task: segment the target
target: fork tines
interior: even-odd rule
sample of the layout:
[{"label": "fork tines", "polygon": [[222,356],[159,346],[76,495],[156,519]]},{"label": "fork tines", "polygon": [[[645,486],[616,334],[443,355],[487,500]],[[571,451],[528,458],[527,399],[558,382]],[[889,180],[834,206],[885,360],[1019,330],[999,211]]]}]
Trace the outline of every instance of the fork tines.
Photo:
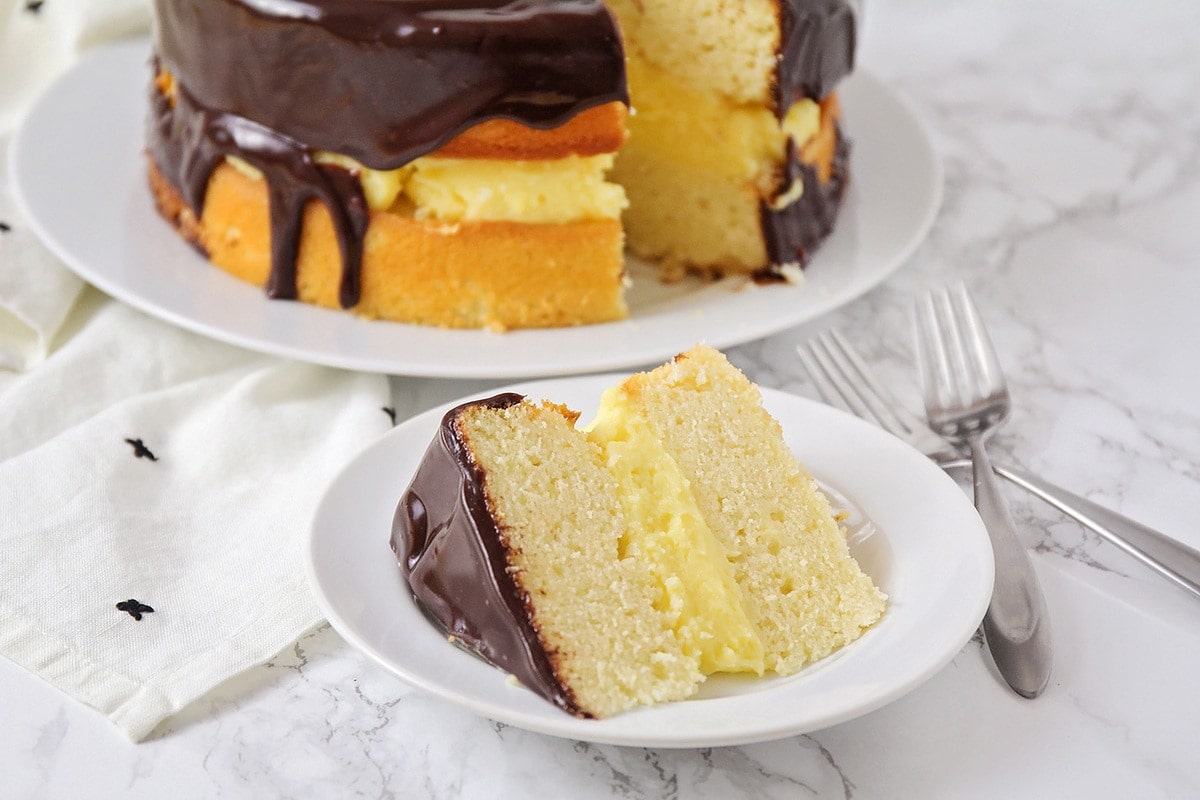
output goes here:
[{"label": "fork tines", "polygon": [[961,283],[932,291],[917,302],[915,309],[916,348],[925,390],[925,402],[928,410],[970,406],[1004,392],[1004,380],[998,360],[981,320],[978,310],[965,284]]},{"label": "fork tines", "polygon": [[853,347],[838,331],[830,329],[796,348],[802,363],[825,402],[877,423],[886,430],[901,436],[910,436],[925,426],[903,407],[877,379]]}]

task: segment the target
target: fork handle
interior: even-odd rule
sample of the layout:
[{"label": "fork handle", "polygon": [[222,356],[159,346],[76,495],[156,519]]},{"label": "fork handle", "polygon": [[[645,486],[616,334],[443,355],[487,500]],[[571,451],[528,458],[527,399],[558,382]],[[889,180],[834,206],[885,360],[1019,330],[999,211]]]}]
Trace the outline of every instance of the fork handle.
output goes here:
[{"label": "fork handle", "polygon": [[1014,467],[995,465],[997,473],[1035,495],[1085,526],[1183,589],[1200,598],[1200,552],[1157,531]]},{"label": "fork handle", "polygon": [[1013,520],[1000,490],[998,481],[979,434],[968,439],[973,463],[973,481],[976,507],[987,528],[995,559],[995,580],[992,597],[983,622],[985,637],[998,671],[1015,692],[1027,698],[1036,698],[1048,684],[1053,659],[1051,649],[1046,602],[1029,555],[1019,541]]}]

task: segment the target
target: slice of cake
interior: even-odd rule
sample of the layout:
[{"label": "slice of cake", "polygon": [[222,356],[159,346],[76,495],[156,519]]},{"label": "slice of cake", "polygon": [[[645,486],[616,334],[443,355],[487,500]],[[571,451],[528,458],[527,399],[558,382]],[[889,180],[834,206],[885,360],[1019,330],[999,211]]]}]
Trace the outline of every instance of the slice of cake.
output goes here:
[{"label": "slice of cake", "polygon": [[605,393],[596,419],[584,429],[575,427],[577,415],[562,407],[509,394],[462,405],[447,414],[397,509],[391,542],[415,599],[450,635],[572,714],[599,718],[640,705],[683,699],[694,693],[706,675],[718,672],[791,673],[855,639],[882,616],[885,598],[853,561],[827,501],[791,453],[752,383],[715,350],[699,346],[652,372],[636,375]]},{"label": "slice of cake", "polygon": [[241,279],[264,286],[271,297],[297,299],[374,318],[451,327],[513,328],[571,325],[624,318],[622,189],[604,178],[625,135],[627,95],[621,43],[611,15],[599,0],[447,0],[443,2],[386,2],[371,0],[155,0],[155,68],[147,142],[150,181],[160,211],[216,265]]},{"label": "slice of cake", "polygon": [[848,146],[839,129],[840,110],[834,88],[852,67],[856,39],[855,15],[848,1],[840,0],[607,0],[618,17],[626,45],[628,78],[633,106],[629,141],[618,157],[612,177],[627,190],[630,206],[624,218],[630,250],[660,263],[669,277],[689,271],[712,275],[747,273],[768,277],[793,273],[786,265],[802,265],[833,228],[848,181]]}]

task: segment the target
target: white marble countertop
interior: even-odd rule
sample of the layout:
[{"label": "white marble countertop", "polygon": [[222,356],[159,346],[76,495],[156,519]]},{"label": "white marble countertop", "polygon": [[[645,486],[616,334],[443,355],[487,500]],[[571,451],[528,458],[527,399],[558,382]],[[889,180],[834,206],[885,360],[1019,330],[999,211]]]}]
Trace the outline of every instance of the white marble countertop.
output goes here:
[{"label": "white marble countertop", "polygon": [[[1200,796],[1200,696],[1194,676],[1200,660],[1200,603],[1054,511],[1010,488],[1006,490],[1047,594],[1056,643],[1056,667],[1048,691],[1037,701],[1022,700],[1003,687],[977,637],[925,685],[879,711],[830,729],[771,743],[718,749],[652,751],[554,739],[489,722],[406,687],[323,627],[271,661],[213,692],[139,745],[131,744],[104,719],[0,658],[0,797],[47,797],[569,797],[1138,798]],[[731,351],[732,359],[762,385],[815,396],[791,348],[829,325],[841,328],[916,407],[908,323],[912,297],[925,288],[964,278],[975,292],[1012,384],[1013,420],[994,441],[995,453],[1200,548],[1200,366],[1190,349],[1200,337],[1200,71],[1200,7],[1194,3],[976,2],[886,2],[870,0],[859,62],[908,96],[929,124],[946,165],[946,200],[932,233],[905,267],[867,296],[816,322]],[[395,379],[398,409],[411,413],[481,387],[483,383]]]}]

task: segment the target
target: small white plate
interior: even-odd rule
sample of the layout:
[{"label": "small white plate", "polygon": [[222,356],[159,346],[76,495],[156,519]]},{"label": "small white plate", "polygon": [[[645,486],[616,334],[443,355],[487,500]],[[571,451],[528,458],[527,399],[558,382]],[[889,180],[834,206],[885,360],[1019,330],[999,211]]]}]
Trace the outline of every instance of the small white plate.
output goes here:
[{"label": "small white plate", "polygon": [[646,265],[631,264],[630,320],[572,328],[497,333],[443,329],[358,319],[352,315],[295,302],[269,301],[262,289],[242,282],[207,264],[155,211],[146,183],[143,148],[150,47],[143,39],[95,49],[47,91],[30,111],[13,142],[11,172],[17,200],[39,236],[73,271],[111,296],[183,328],[250,349],[343,368],[399,374],[459,378],[536,377],[629,368],[664,360],[700,341],[724,348],[768,335],[820,315],[866,292],[901,265],[927,233],[941,201],[942,167],[917,116],[883,84],[861,72],[846,80],[840,92],[852,147],[851,184],[836,231],[816,253],[801,285],[756,286],[742,278],[713,283],[693,279],[664,287]]},{"label": "small white plate", "polygon": [[[311,586],[329,622],[348,642],[412,685],[493,720],[546,734],[595,742],[648,747],[695,747],[731,745],[784,737],[837,724],[878,708],[916,687],[949,662],[974,633],[991,598],[993,555],[982,522],[961,489],[928,459],[882,430],[834,409],[778,391],[764,390],[765,406],[782,424],[787,442],[820,481],[863,515],[851,529],[851,549],[863,568],[891,598],[885,617],[859,640],[830,657],[786,678],[711,677],[698,698],[628,712],[603,720],[578,720],[510,680],[507,675],[449,644],[414,604],[389,545],[394,510],[449,404],[404,422],[350,463],[329,488],[316,513],[307,555]],[[564,403],[591,418],[602,390],[617,380],[613,375],[548,380],[514,387],[516,392]]]}]

